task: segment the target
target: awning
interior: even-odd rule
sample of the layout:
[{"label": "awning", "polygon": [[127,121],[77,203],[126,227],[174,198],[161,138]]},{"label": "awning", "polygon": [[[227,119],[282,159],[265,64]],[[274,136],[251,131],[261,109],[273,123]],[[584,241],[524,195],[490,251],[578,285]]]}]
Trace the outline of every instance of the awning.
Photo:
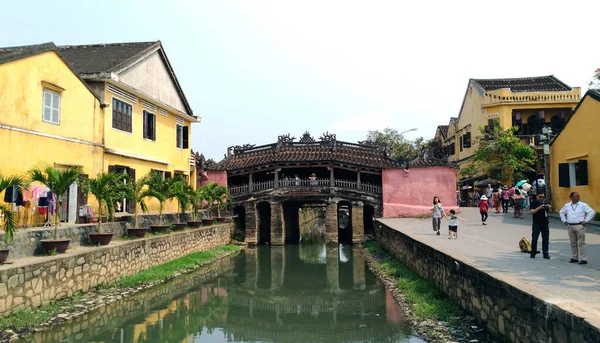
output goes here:
[{"label": "awning", "polygon": [[457,185],[462,186],[464,185],[473,183],[477,181],[485,179],[486,176],[485,175],[481,175],[479,176],[473,177],[458,181],[457,184]]}]

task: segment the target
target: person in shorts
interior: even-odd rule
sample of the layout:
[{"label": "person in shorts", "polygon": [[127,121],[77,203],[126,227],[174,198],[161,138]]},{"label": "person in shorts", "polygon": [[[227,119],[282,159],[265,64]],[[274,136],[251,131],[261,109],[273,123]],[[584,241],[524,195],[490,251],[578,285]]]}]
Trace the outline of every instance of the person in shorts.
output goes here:
[{"label": "person in shorts", "polygon": [[450,213],[450,217],[448,217],[449,223],[449,235],[448,239],[453,239],[451,238],[457,239],[458,237],[458,225],[459,221],[465,222],[466,220],[463,219],[457,216],[456,217],[456,213],[454,209],[452,209],[448,212]]}]

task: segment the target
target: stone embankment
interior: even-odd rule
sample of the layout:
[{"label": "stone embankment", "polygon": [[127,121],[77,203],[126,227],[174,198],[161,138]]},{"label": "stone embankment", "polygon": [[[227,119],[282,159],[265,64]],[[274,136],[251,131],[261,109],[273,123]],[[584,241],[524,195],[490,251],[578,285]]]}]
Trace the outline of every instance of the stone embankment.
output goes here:
[{"label": "stone embankment", "polygon": [[213,226],[128,241],[114,241],[109,246],[99,247],[75,248],[62,255],[17,259],[14,264],[0,266],[0,316],[6,316],[19,309],[28,309],[49,303],[50,301],[70,296],[79,291],[85,292],[99,285],[112,283],[124,276],[128,276],[149,268],[189,254],[193,252],[209,250],[230,243],[230,224],[222,224]]}]

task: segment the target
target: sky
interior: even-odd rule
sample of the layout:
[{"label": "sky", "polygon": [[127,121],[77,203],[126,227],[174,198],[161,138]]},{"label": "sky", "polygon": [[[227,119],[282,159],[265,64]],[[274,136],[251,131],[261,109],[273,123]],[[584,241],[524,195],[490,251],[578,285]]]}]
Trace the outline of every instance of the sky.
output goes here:
[{"label": "sky", "polygon": [[177,1],[65,1],[30,1],[3,2],[0,24],[0,46],[26,45],[52,41],[59,45],[147,41],[161,41],[192,109],[202,120],[192,128],[192,148],[219,162],[230,145],[275,143],[279,135],[289,133],[298,139],[306,130],[316,139],[327,131],[336,134],[338,140],[354,142],[365,139],[368,131],[391,127],[401,132],[414,128],[418,130],[405,134],[406,138],[432,138],[438,125],[447,125],[450,117],[457,116],[470,78],[500,78],[554,75],[569,85],[585,90],[594,70],[600,66],[600,45],[597,41],[600,1],[399,1],[282,1]]}]

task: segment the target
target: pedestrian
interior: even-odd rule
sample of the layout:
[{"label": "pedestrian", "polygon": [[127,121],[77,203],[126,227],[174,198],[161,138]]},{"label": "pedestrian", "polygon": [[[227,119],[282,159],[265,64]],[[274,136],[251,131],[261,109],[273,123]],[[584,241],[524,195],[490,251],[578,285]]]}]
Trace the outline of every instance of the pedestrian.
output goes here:
[{"label": "pedestrian", "polygon": [[492,202],[492,196],[493,190],[491,184],[488,184],[487,187],[486,193],[485,193],[487,201],[488,201],[488,204],[491,208]]},{"label": "pedestrian", "polygon": [[508,209],[509,205],[510,194],[509,190],[507,186],[504,186],[501,193],[503,214],[504,213],[508,213]]},{"label": "pedestrian", "polygon": [[585,227],[590,220],[594,217],[595,211],[585,203],[580,201],[580,195],[576,192],[572,192],[569,196],[571,202],[567,203],[559,212],[562,221],[567,228],[572,250],[572,256],[570,260],[571,263],[587,264],[587,255],[585,239]]},{"label": "pedestrian", "polygon": [[514,202],[514,213],[513,218],[517,218],[518,217],[522,219],[523,219],[523,214],[524,198],[519,189],[515,190],[515,195],[513,196]]},{"label": "pedestrian", "polygon": [[482,221],[482,225],[487,225],[486,222],[486,221],[488,217],[488,210],[489,206],[488,199],[485,195],[483,195],[480,200],[478,205],[480,212]]},{"label": "pedestrian", "polygon": [[495,208],[496,212],[496,214],[500,213],[500,196],[498,191],[494,191],[492,197],[493,197],[492,202],[492,207]]},{"label": "pedestrian", "polygon": [[432,219],[433,231],[436,232],[436,235],[440,236],[440,232],[441,220],[442,216],[448,219],[448,218],[445,213],[442,205],[440,201],[438,196],[434,196],[433,200],[432,213]]},{"label": "pedestrian", "polygon": [[295,186],[300,186],[300,179],[298,174],[295,174],[294,181],[295,179]]},{"label": "pedestrian", "polygon": [[[532,236],[530,257],[535,259],[535,255],[540,252],[537,249],[537,244],[540,233],[542,237],[542,251],[544,259],[550,259],[549,252],[549,225],[548,212],[551,208],[550,204],[545,204],[545,194],[541,193],[537,193],[536,200],[531,201],[529,214],[532,214],[533,223],[532,224]],[[515,199],[515,207],[517,206],[517,202]],[[524,202],[520,201],[521,205]]]},{"label": "pedestrian", "polygon": [[452,239],[453,235],[454,239],[458,239],[458,222],[461,221],[465,222],[466,220],[463,219],[457,216],[456,217],[456,213],[454,209],[452,209],[448,212],[450,213],[450,218],[446,217],[449,221],[449,235],[448,239]]},{"label": "pedestrian", "polygon": [[473,196],[473,206],[477,206],[478,201],[479,203],[480,195],[479,193],[476,189]]}]

